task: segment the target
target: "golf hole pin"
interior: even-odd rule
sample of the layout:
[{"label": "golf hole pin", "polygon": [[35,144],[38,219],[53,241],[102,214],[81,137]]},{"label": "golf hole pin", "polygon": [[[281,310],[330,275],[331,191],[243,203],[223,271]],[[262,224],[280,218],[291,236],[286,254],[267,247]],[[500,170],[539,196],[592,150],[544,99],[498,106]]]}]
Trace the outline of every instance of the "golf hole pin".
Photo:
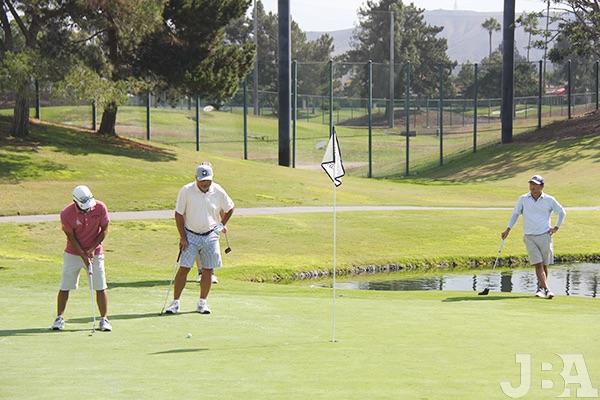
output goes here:
[{"label": "golf hole pin", "polygon": [[189,333],[185,336],[189,339],[192,338],[192,333]]}]

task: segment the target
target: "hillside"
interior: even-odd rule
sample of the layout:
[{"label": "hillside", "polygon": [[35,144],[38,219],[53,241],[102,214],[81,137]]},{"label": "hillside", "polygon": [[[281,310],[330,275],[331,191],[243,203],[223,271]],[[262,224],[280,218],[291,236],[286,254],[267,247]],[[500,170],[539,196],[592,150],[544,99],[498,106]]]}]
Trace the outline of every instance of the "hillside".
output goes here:
[{"label": "hillside", "polygon": [[[97,197],[110,203],[113,211],[172,208],[179,187],[192,179],[195,165],[202,160],[211,160],[215,166],[216,180],[230,192],[238,207],[305,205],[331,205],[331,183],[321,171],[303,170],[280,167],[264,162],[242,160],[214,153],[196,152],[175,146],[152,144],[143,141],[101,138],[86,131],[45,124],[34,124],[32,138],[26,142],[5,141],[0,144],[0,215],[55,213],[70,201],[70,192],[76,184],[86,183],[92,187]],[[377,179],[345,177],[344,184],[338,191],[338,205],[372,204],[387,205],[454,206],[511,206],[517,196],[525,190],[528,177],[536,173],[546,175],[548,190],[569,206],[596,206],[600,204],[600,135],[595,134],[600,116],[596,113],[572,120],[554,124],[537,133],[525,133],[511,145],[497,145],[482,149],[474,155],[469,153],[451,160],[443,167],[434,167],[417,178]],[[561,135],[557,132],[581,132],[577,136]]]},{"label": "hillside", "polygon": [[[461,63],[478,61],[488,55],[489,48],[488,35],[481,27],[483,21],[492,16],[502,23],[502,13],[488,13],[471,11],[435,10],[427,10],[424,14],[426,22],[431,25],[441,26],[445,28],[439,35],[448,40],[448,54],[451,59]],[[350,46],[353,28],[329,32],[307,32],[307,36],[311,41],[324,33],[328,33],[333,37],[336,56],[348,50]],[[525,56],[528,36],[519,26],[515,33],[517,48],[520,54]],[[492,43],[495,49],[500,45],[502,38],[502,32],[494,32]],[[542,58],[543,50],[531,49],[530,59],[536,61]],[[557,28],[551,25],[551,29]]]}]

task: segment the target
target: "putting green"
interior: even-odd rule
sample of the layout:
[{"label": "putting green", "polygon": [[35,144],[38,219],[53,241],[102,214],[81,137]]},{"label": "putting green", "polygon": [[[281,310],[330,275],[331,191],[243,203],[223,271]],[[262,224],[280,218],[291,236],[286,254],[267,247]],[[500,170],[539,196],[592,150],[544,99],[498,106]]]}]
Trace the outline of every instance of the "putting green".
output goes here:
[{"label": "putting green", "polygon": [[[548,301],[520,295],[493,295],[483,298],[471,293],[449,292],[365,293],[338,290],[336,336],[339,342],[331,343],[331,291],[324,289],[234,282],[223,278],[211,295],[212,315],[206,316],[195,313],[196,290],[190,282],[182,300],[182,315],[158,317],[166,289],[166,282],[142,284],[117,283],[109,290],[114,331],[110,333],[97,332],[90,338],[89,298],[86,285],[72,294],[66,317],[66,332],[47,331],[53,317],[55,285],[38,285],[33,279],[12,286],[0,285],[3,316],[0,328],[0,350],[4,364],[0,372],[0,398],[183,398],[305,399],[421,398],[434,399],[481,399],[506,398],[499,387],[502,380],[518,387],[520,370],[515,361],[515,353],[532,354],[532,386],[527,398],[555,397],[563,391],[561,359],[555,354],[583,354],[592,383],[600,382],[600,349],[592,339],[600,328],[597,299],[561,297]],[[541,379],[555,381],[554,389],[541,389]],[[553,363],[553,371],[541,372],[541,362]]]}]

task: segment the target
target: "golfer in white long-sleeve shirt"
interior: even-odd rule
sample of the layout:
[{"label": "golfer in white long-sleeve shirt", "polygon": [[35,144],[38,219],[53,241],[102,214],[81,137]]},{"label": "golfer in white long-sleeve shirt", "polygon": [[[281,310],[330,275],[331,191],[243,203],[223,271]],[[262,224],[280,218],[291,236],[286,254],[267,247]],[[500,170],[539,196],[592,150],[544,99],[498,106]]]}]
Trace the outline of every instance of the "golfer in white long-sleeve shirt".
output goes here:
[{"label": "golfer in white long-sleeve shirt", "polygon": [[[543,192],[544,184],[544,177],[535,174],[529,181],[530,192],[521,196],[518,200],[506,229],[501,235],[502,239],[506,239],[519,216],[523,214],[524,224],[524,242],[526,246],[529,260],[531,265],[535,266],[538,282],[537,297],[550,299],[555,296],[549,289],[547,284],[548,272],[547,266],[554,263],[552,236],[558,231],[566,215],[565,210],[555,198]],[[557,223],[552,227],[551,218],[552,211],[558,214]]]}]

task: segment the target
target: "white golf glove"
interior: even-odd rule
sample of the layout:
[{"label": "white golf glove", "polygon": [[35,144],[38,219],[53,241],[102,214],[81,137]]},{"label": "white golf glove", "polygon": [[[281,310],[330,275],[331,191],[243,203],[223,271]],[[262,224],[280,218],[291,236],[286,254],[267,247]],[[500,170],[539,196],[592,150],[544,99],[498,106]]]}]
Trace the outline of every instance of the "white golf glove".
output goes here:
[{"label": "white golf glove", "polygon": [[223,231],[224,227],[224,225],[220,223],[219,224],[218,223],[214,229],[214,232],[218,234],[219,234]]}]

